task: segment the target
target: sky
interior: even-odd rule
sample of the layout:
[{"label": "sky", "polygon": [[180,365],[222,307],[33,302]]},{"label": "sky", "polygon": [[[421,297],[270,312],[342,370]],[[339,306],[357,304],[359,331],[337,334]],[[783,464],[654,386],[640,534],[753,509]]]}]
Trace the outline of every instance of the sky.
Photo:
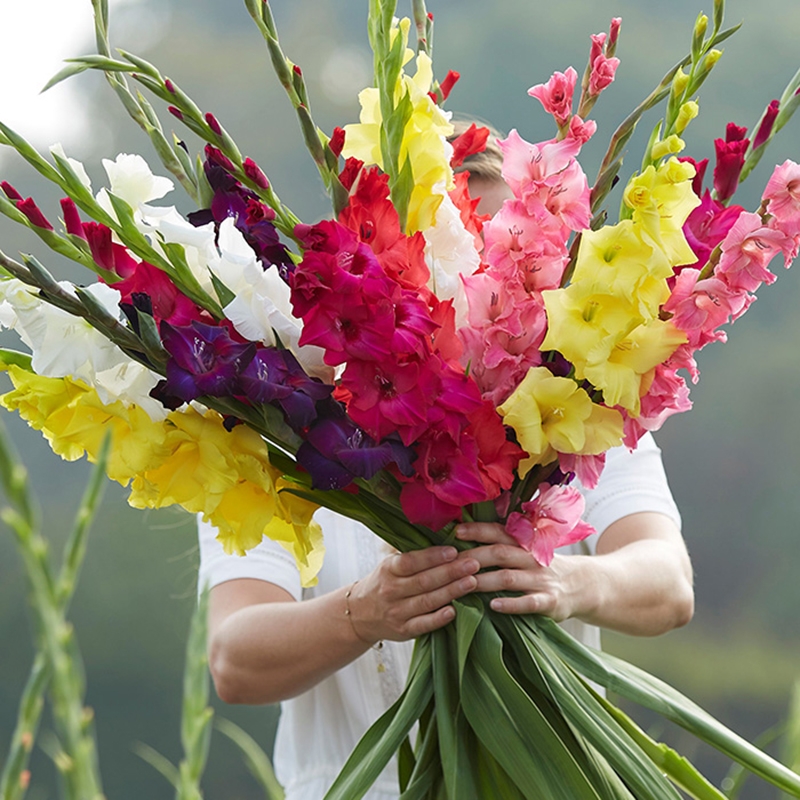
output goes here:
[{"label": "sky", "polygon": [[[88,118],[79,101],[84,81],[73,78],[41,95],[40,90],[61,68],[63,59],[94,52],[94,33],[91,0],[29,0],[25,2],[0,2],[0,29],[3,33],[3,46],[0,53],[0,119],[41,148],[60,140],[66,147],[80,145],[101,132],[101,128]],[[157,4],[148,0],[110,0],[113,21],[126,27],[126,44],[133,49],[144,49],[157,38],[165,20]]]}]

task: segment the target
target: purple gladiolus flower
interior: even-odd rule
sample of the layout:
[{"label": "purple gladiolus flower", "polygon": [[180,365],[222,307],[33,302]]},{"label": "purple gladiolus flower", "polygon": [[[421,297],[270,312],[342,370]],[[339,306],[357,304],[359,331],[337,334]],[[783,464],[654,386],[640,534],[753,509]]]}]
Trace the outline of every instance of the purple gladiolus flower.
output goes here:
[{"label": "purple gladiolus flower", "polygon": [[323,407],[327,414],[318,419],[308,431],[306,440],[297,452],[298,463],[311,475],[313,488],[328,489],[343,489],[355,478],[370,479],[381,469],[392,463],[396,464],[401,473],[411,476],[413,470],[411,464],[415,456],[412,450],[396,439],[388,438],[378,444],[346,416],[341,405],[332,401]]},{"label": "purple gladiolus flower", "polygon": [[165,348],[171,357],[167,363],[167,379],[161,391],[187,402],[204,395],[213,396],[224,396],[232,394],[237,387],[239,375],[255,355],[256,347],[253,343],[242,344],[234,341],[225,327],[213,326],[194,321],[188,326],[175,327],[162,320],[160,327],[161,338]]},{"label": "purple gladiolus flower", "polygon": [[276,404],[284,411],[289,425],[295,430],[304,430],[317,418],[316,403],[329,397],[334,387],[308,376],[290,351],[273,348],[264,348],[258,350],[240,376],[240,385],[244,393],[251,402]]},{"label": "purple gladiolus flower", "polygon": [[218,161],[208,157],[204,165],[205,175],[214,193],[211,207],[189,214],[188,219],[194,226],[201,226],[213,222],[218,224],[230,217],[234,219],[235,225],[255,252],[265,269],[274,264],[278,266],[282,276],[293,268],[293,263],[272,222],[275,215],[274,211],[261,201],[256,194],[239,183]]}]

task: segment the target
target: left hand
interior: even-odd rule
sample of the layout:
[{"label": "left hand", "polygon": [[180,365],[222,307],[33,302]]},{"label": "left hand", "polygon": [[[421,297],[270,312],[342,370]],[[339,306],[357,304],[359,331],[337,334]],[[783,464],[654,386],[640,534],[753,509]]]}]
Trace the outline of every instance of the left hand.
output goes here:
[{"label": "left hand", "polygon": [[576,594],[571,588],[575,582],[570,580],[576,566],[574,560],[582,557],[555,555],[549,567],[541,566],[528,551],[519,546],[513,538],[506,533],[504,527],[497,523],[467,523],[457,526],[456,537],[463,541],[472,541],[482,545],[461,554],[460,558],[477,560],[482,570],[476,575],[477,585],[474,591],[483,592],[509,591],[523,593],[517,597],[494,598],[491,602],[491,608],[496,611],[509,614],[540,614],[553,618],[557,623],[576,614]]}]

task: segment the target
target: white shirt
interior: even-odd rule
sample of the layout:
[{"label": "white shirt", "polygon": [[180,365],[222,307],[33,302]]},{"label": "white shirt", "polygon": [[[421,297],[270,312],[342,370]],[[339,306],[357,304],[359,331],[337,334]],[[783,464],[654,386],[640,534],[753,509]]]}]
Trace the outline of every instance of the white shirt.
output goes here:
[{"label": "white shirt", "polygon": [[[381,651],[372,649],[302,695],[283,702],[275,744],[274,760],[277,777],[286,789],[286,800],[321,800],[358,741],[371,724],[400,696],[409,665],[413,643],[385,642]],[[216,531],[206,523],[199,524],[200,558],[199,585],[212,587],[229,580],[244,578],[259,579],[281,586],[298,601],[330,592],[367,575],[389,552],[388,546],[362,525],[321,508],[315,517],[324,531],[326,552],[317,587],[303,590],[293,557],[274,541],[266,540],[244,557],[227,556],[215,538]],[[597,539],[610,524],[630,514],[647,511],[663,513],[680,525],[680,515],[670,493],[658,448],[648,433],[633,453],[622,446],[611,451],[597,488],[589,491],[576,484],[586,498],[585,518],[598,532],[583,542],[557,551],[566,554],[594,553]],[[366,796],[367,800],[398,800],[396,764],[393,760]],[[600,647],[600,630],[575,619],[561,623],[571,634],[589,646]]]}]

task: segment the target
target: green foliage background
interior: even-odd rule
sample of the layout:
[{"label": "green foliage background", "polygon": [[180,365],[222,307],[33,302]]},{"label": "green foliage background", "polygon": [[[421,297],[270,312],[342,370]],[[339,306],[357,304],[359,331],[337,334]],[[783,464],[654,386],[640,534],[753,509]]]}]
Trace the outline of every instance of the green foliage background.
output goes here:
[{"label": "green foliage background", "polygon": [[[779,280],[731,331],[728,346],[712,346],[700,355],[702,379],[692,394],[696,410],[668,421],[658,436],[696,570],[698,608],[693,625],[655,641],[607,636],[606,646],[672,682],[744,735],[751,737],[783,716],[791,683],[800,673],[800,557],[799,542],[800,408],[800,278],[777,267]],[[93,532],[85,572],[71,613],[86,662],[90,704],[95,708],[105,786],[112,800],[170,797],[170,787],[130,751],[133,741],[143,741],[177,761],[182,657],[195,590],[196,547],[192,520],[174,511],[146,515],[126,508],[123,489],[112,487]],[[557,4],[526,0],[428,0],[436,17],[435,64],[440,78],[449,67],[463,74],[448,107],[487,119],[503,130],[516,126],[529,141],[551,136],[550,121],[525,90],[571,64],[582,72],[590,34],[607,28],[610,16],[623,16],[619,77],[595,109],[600,130],[581,160],[591,178],[614,126],[688,48],[695,15],[712,4],[698,0],[563,0]],[[145,55],[225,123],[243,149],[265,167],[283,200],[308,222],[329,213],[321,185],[301,143],[291,110],[270,70],[267,54],[242,5],[218,0],[160,0],[161,36]],[[794,0],[729,0],[728,23],[745,22],[701,94],[701,116],[687,131],[688,154],[708,157],[728,120],[751,126],[799,66],[800,5]],[[370,65],[365,29],[366,3],[340,0],[273,2],[286,53],[304,68],[318,124],[328,130],[357,118],[358,64]],[[10,537],[0,533],[0,754],[9,740],[17,702],[32,656],[23,582]],[[55,545],[59,544],[86,477],[85,465],[61,464],[37,435],[14,423],[13,430],[42,498]],[[81,76],[80,82],[97,121],[97,138],[70,153],[86,161],[97,186],[104,184],[99,159],[137,151],[156,164],[149,144],[116,108],[113,96],[96,76]],[[251,798],[259,795],[231,746],[219,735],[214,742],[205,795],[210,798]],[[739,196],[741,204],[754,210],[772,164],[800,154],[800,121],[789,125]],[[1,176],[37,198],[51,218],[57,215],[57,198],[12,157],[0,162]],[[0,242],[5,252],[34,251],[63,276],[89,280],[44,254],[37,241],[0,219]],[[275,709],[224,709],[221,713],[237,720],[269,748],[276,717]],[[31,800],[56,796],[52,768],[41,752],[34,760]],[[686,751],[717,780],[727,767],[704,754]],[[639,162],[642,139],[658,119],[651,116],[630,150],[629,171]],[[126,14],[111,27],[115,44],[126,46]],[[692,747],[678,734],[669,734],[679,747]],[[749,797],[772,796],[761,787]]]}]

